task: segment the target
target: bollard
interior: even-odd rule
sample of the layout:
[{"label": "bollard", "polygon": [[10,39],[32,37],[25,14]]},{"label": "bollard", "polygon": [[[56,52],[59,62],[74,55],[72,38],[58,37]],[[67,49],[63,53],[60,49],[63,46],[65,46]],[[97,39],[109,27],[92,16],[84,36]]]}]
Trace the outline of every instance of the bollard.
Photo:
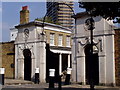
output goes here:
[{"label": "bollard", "polygon": [[35,71],[35,84],[39,84],[39,68],[36,68]]},{"label": "bollard", "polygon": [[49,69],[49,88],[54,88],[54,83],[55,73],[55,69]]},{"label": "bollard", "polygon": [[5,68],[0,68],[0,84],[3,85],[4,85],[4,80]]},{"label": "bollard", "polygon": [[67,68],[67,73],[65,81],[65,85],[69,85],[70,83],[70,77],[72,68],[71,70],[71,68]]},{"label": "bollard", "polygon": [[62,75],[59,75],[58,86],[58,90],[61,90],[61,79]]}]

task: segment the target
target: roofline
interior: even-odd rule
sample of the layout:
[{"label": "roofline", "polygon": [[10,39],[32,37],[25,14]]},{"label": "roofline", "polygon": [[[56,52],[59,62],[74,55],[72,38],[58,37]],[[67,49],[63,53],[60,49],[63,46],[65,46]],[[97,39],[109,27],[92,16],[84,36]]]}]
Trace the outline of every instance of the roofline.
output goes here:
[{"label": "roofline", "polygon": [[13,27],[14,28],[10,28],[10,30],[17,30],[17,28]]},{"label": "roofline", "polygon": [[[15,27],[15,28],[19,28],[19,27],[31,25],[40,26],[42,27],[43,22],[41,21],[40,21],[34,20],[36,21],[32,21],[28,23],[24,24],[20,24],[16,26]],[[63,26],[50,23],[44,22],[45,25],[43,26],[49,25],[47,26],[52,26],[60,28],[65,29],[70,31],[71,29],[64,27]]]},{"label": "roofline", "polygon": [[12,43],[14,43],[14,41],[6,41],[4,42],[0,42],[0,44]]},{"label": "roofline", "polygon": [[[44,22],[44,24],[47,25],[54,26],[54,27],[58,26],[56,27],[62,28],[67,30],[71,30],[71,29],[64,27],[63,26],[51,23]],[[36,22],[40,23],[39,22],[42,24],[43,23],[42,21],[35,21]]]},{"label": "roofline", "polygon": [[81,12],[77,13],[78,14],[71,16],[76,19],[78,18],[81,18],[87,16],[88,16],[90,15],[86,12]]}]

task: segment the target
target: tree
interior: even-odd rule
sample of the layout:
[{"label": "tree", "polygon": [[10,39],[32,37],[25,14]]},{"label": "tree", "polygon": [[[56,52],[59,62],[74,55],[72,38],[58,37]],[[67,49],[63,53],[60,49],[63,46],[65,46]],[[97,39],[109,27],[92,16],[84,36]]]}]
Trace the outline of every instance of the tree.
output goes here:
[{"label": "tree", "polygon": [[[45,20],[45,22],[49,23],[53,23],[52,18],[50,17],[46,17]],[[43,21],[44,18],[36,18],[35,20],[39,21]]]},{"label": "tree", "polygon": [[95,16],[101,16],[106,19],[109,20],[114,20],[116,17],[116,22],[119,23],[120,23],[120,1],[118,2],[79,2],[79,7],[81,8],[85,8],[86,9],[86,13],[87,11],[90,15]]}]

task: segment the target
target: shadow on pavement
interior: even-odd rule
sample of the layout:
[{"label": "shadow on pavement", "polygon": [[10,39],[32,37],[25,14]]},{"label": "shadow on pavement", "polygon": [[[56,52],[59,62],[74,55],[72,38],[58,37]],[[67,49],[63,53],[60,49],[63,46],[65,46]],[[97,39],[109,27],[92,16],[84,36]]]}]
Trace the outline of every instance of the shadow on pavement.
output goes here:
[{"label": "shadow on pavement", "polygon": [[[0,90],[60,90],[58,88],[3,88]],[[63,88],[61,90],[91,90],[88,88]],[[105,90],[103,89],[94,89],[97,90]]]}]

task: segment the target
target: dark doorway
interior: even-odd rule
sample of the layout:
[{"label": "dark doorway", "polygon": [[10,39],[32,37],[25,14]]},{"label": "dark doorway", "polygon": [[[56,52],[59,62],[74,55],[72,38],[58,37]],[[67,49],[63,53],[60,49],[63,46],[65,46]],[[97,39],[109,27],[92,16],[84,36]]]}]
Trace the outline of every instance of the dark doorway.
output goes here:
[{"label": "dark doorway", "polygon": [[24,80],[28,80],[31,81],[31,51],[29,49],[25,49],[23,50],[24,60]]},{"label": "dark doorway", "polygon": [[62,71],[67,70],[68,64],[68,54],[62,54]]},{"label": "dark doorway", "polygon": [[91,59],[90,45],[89,43],[87,46],[86,44],[85,51],[85,56],[86,70],[86,84],[90,84],[91,77],[92,77],[92,81],[93,79],[95,85],[98,85],[99,83],[99,62],[98,53],[93,53],[93,59]]}]

